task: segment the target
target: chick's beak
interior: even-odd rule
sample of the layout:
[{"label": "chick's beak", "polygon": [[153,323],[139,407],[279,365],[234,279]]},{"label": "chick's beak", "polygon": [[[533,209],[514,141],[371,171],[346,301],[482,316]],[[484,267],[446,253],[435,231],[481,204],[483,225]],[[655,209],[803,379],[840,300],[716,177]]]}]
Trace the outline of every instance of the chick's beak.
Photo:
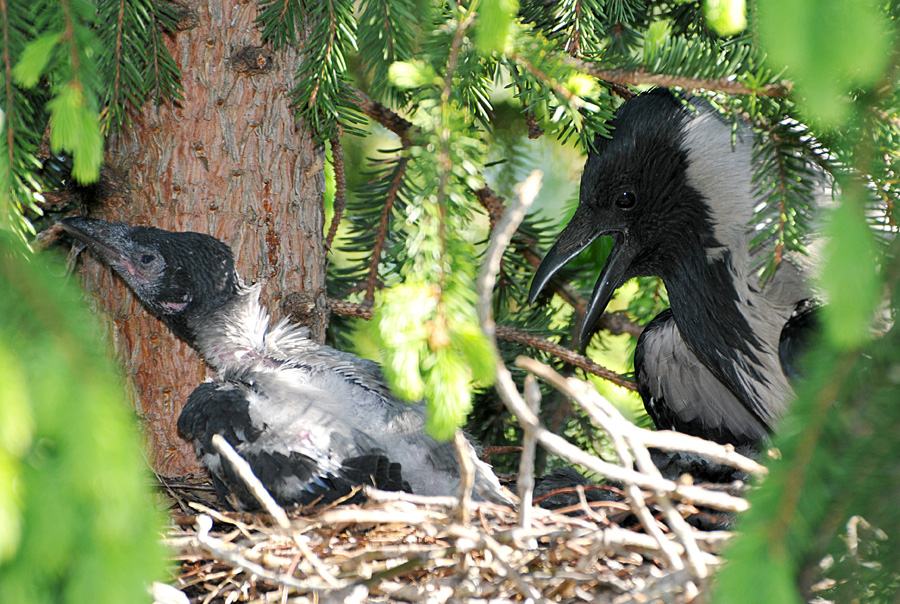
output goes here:
[{"label": "chick's beak", "polygon": [[105,263],[117,270],[129,272],[133,275],[137,273],[135,265],[128,252],[133,246],[130,239],[131,227],[124,224],[111,223],[97,219],[80,216],[75,216],[62,219],[59,223],[62,228],[78,241],[84,244],[99,258]]}]

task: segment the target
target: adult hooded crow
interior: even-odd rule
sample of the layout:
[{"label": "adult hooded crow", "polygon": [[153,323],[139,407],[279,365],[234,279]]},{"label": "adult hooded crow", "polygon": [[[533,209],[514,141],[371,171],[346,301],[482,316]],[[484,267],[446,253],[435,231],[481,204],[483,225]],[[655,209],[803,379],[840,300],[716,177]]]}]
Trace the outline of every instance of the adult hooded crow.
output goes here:
[{"label": "adult hooded crow", "polygon": [[[455,495],[459,482],[457,459],[450,443],[438,443],[424,432],[424,405],[400,401],[389,392],[377,364],[317,343],[284,320],[273,326],[259,302],[259,286],[246,287],[235,272],[230,247],[209,235],[106,222],[84,217],[64,218],[61,225],[120,275],[147,308],[165,322],[173,332],[193,346],[218,373],[216,380],[200,385],[190,396],[178,420],[179,432],[194,445],[198,458],[210,472],[220,497],[247,510],[260,507],[241,481],[211,445],[212,435],[221,434],[246,460],[277,501],[284,505],[336,500],[349,494],[353,487],[368,483],[388,490],[406,490],[425,495]],[[469,452],[476,469],[475,494],[484,499],[508,503],[494,474],[469,445]]]},{"label": "adult hooded crow", "polygon": [[814,329],[814,312],[801,265],[786,258],[764,286],[754,268],[754,210],[764,199],[755,186],[752,135],[745,126],[722,119],[704,100],[684,100],[665,89],[656,89],[627,100],[614,115],[612,138],[597,137],[583,172],[578,209],[538,268],[529,294],[532,303],[554,274],[599,236],[611,236],[615,244],[596,283],[581,330],[581,340],[590,334],[616,289],[633,276],[660,276],[666,285],[671,306],[648,324],[638,341],[635,356],[636,381],[646,409],[659,429],[673,429],[724,443],[754,448],[769,432],[793,395],[785,369],[796,371],[795,358]]}]

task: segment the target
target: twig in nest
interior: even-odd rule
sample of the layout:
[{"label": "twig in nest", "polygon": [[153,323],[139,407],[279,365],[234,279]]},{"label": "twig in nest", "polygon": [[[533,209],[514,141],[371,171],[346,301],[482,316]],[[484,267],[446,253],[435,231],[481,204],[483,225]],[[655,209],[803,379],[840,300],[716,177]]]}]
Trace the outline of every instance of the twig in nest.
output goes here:
[{"label": "twig in nest", "polygon": [[[636,427],[594,390],[582,386],[582,382],[565,380],[548,367],[544,366],[538,368],[545,375],[552,375],[555,385],[566,393],[586,412],[593,422],[609,435],[622,466],[631,467],[633,454],[642,473],[661,479],[661,475],[652,461],[645,445],[639,435],[640,428]],[[700,551],[693,537],[693,530],[673,506],[666,492],[656,490],[655,495],[669,526],[678,537],[684,547],[692,575],[698,579],[704,579],[708,573],[705,565],[700,557]],[[626,489],[633,504],[637,504],[635,511],[650,535],[658,539],[662,538],[647,508],[639,500],[643,498],[636,486],[626,484]],[[672,549],[664,545],[663,550],[669,557],[675,569],[682,568],[680,559],[674,562]],[[527,359],[521,359],[525,365],[535,368],[540,364]]]},{"label": "twig in nest", "polygon": [[212,443],[214,447],[232,466],[256,499],[271,516],[282,529],[290,529],[290,522],[285,511],[278,504],[264,486],[254,474],[250,466],[219,433],[212,436]]},{"label": "twig in nest", "polygon": [[457,518],[460,523],[464,525],[468,523],[469,519],[469,509],[471,505],[472,497],[472,490],[474,485],[475,473],[474,465],[469,455],[469,444],[464,434],[461,430],[457,429],[454,436],[453,442],[459,466],[460,474],[460,482],[458,494],[459,503],[457,509]]},{"label": "twig in nest", "polygon": [[298,580],[293,577],[283,574],[274,572],[257,563],[251,561],[241,554],[238,549],[210,535],[213,522],[209,516],[204,514],[197,517],[197,539],[200,544],[218,559],[229,563],[236,567],[244,570],[276,585],[282,585],[303,591],[314,592],[323,592],[326,588]]},{"label": "twig in nest", "polygon": [[[227,459],[253,495],[281,528],[287,531],[291,530],[291,524],[285,511],[274,499],[259,479],[254,474],[248,462],[242,458],[219,433],[212,436],[212,443],[214,447],[221,455]],[[295,533],[292,537],[299,550],[328,584],[334,587],[339,585],[338,581],[307,546],[303,536]]]},{"label": "twig in nest", "polygon": [[[634,436],[645,446],[667,450],[697,453],[719,463],[731,466],[753,475],[764,475],[768,472],[764,466],[736,452],[732,445],[723,445],[685,434],[672,431],[656,431],[643,429],[622,418],[620,429]],[[564,377],[550,367],[533,359],[519,356],[516,360],[516,365],[541,378],[577,402],[586,400],[590,400],[590,405],[602,408],[605,414],[622,416],[617,410],[591,387],[583,381]]]},{"label": "twig in nest", "polygon": [[[523,444],[520,461],[517,485],[520,500],[519,517],[519,525],[527,531],[531,526],[531,513],[534,483],[534,460],[537,442],[532,429],[528,426],[524,426]],[[540,388],[532,375],[527,375],[525,382],[525,399],[530,409],[535,415],[539,415],[541,398]]]}]

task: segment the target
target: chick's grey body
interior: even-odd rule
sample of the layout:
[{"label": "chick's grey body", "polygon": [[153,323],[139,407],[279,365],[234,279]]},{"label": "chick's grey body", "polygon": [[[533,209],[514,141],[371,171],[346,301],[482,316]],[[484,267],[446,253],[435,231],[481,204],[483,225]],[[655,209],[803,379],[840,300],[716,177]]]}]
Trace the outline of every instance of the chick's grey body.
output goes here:
[{"label": "chick's grey body", "polygon": [[[702,100],[693,99],[689,107],[667,90],[657,89],[628,101],[617,111],[611,140],[598,138],[584,169],[579,208],[541,265],[532,285],[532,301],[557,270],[600,235],[612,235],[615,244],[597,282],[581,334],[588,335],[618,286],[634,276],[649,275],[664,279],[672,307],[654,319],[639,338],[635,356],[636,379],[645,407],[659,428],[674,429],[725,443],[755,445],[764,438],[793,395],[779,352],[783,336],[800,309],[808,320],[810,291],[805,283],[803,263],[787,257],[764,286],[754,268],[757,260],[750,244],[756,233],[753,226],[754,208],[763,201],[753,181],[754,167],[752,133],[740,123],[736,130]],[[791,358],[802,352],[803,345],[791,346]]]},{"label": "chick's grey body", "polygon": [[[426,495],[454,495],[459,484],[458,467],[452,445],[435,441],[424,432],[424,405],[400,401],[389,392],[377,364],[317,343],[285,321],[272,325],[258,300],[259,287],[245,287],[235,274],[229,248],[214,238],[194,233],[177,233],[77,217],[63,221],[63,227],[85,243],[123,277],[149,309],[169,324],[173,331],[193,345],[218,373],[214,381],[200,385],[191,395],[178,420],[179,432],[193,443],[199,459],[208,468],[221,495],[249,510],[259,507],[242,482],[211,445],[212,434],[221,434],[247,461],[278,502],[285,504],[335,500],[350,493],[353,487],[368,483],[387,490],[403,489]],[[478,460],[470,444],[470,454],[476,466],[476,497],[505,502],[499,483],[489,466]],[[152,267],[143,271],[144,260]]]}]

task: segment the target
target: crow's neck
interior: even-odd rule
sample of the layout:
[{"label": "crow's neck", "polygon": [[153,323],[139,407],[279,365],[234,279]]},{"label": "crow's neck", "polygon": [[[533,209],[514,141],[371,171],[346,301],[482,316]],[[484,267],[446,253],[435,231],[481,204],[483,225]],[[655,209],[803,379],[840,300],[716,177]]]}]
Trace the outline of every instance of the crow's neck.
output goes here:
[{"label": "crow's neck", "polygon": [[765,422],[769,423],[783,411],[792,392],[781,367],[778,350],[781,331],[792,309],[769,296],[746,278],[746,274],[733,264],[733,257],[727,252],[712,260],[699,254],[683,268],[666,280],[673,314],[682,337],[701,361]]},{"label": "crow's neck", "polygon": [[217,370],[236,369],[269,363],[274,366],[278,363],[270,354],[267,337],[271,328],[268,315],[259,302],[259,287],[241,287],[237,295],[215,310],[203,316],[190,319],[189,324],[193,337],[191,343],[211,366]]},{"label": "crow's neck", "polygon": [[[765,422],[769,423],[784,410],[792,392],[781,367],[778,351],[781,330],[801,296],[802,280],[790,267],[779,268],[773,280],[763,288],[754,269],[757,258],[751,255],[750,244],[755,233],[752,229],[755,208],[761,200],[753,178],[755,168],[751,133],[741,127],[735,132],[708,108],[686,125],[682,145],[687,157],[686,184],[696,195],[696,201],[704,205],[705,219],[694,225],[691,233],[685,234],[679,253],[664,277],[668,289],[673,315],[683,338],[702,362]],[[765,246],[761,244],[753,253],[763,253]]]}]

